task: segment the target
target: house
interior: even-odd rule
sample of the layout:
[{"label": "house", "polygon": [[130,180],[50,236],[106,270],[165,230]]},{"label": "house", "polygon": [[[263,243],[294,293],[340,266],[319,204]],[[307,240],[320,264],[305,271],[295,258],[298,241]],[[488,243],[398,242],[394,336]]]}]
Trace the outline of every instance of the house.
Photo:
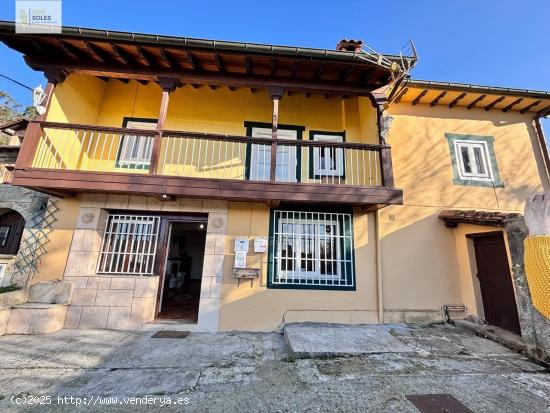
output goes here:
[{"label": "house", "polygon": [[320,321],[350,323],[434,322],[451,312],[453,317],[475,316],[517,332],[518,320],[503,221],[520,212],[528,195],[549,188],[549,161],[538,119],[550,111],[550,92],[412,80],[407,77],[416,54],[393,56],[361,51],[361,42],[344,39],[334,51],[64,27],[61,34],[15,34],[13,22],[0,22],[0,41],[23,54],[28,65],[48,77],[44,115],[29,124],[14,171],[13,184],[50,195],[59,210],[37,272],[30,282],[57,279],[75,283],[65,328],[153,329],[167,327],[206,330],[269,330],[290,321]]},{"label": "house", "polygon": [[27,119],[19,119],[0,125],[0,134],[5,135],[5,144],[0,145],[0,287],[14,285],[25,286],[34,275],[40,263],[40,259],[45,253],[45,245],[48,241],[47,235],[54,217],[49,214],[55,210],[54,205],[49,206],[49,195],[25,188],[12,185],[13,172],[22,141],[29,122]]}]

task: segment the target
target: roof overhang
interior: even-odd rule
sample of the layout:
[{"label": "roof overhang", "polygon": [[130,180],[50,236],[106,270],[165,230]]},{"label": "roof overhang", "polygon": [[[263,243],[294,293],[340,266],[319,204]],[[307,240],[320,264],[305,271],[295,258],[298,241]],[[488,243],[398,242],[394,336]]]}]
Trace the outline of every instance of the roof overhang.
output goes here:
[{"label": "roof overhang", "polygon": [[47,75],[55,71],[78,72],[105,78],[134,79],[142,81],[158,81],[160,77],[176,78],[183,84],[193,84],[226,85],[236,87],[249,87],[282,86],[290,90],[348,95],[364,95],[389,83],[395,78],[395,71],[404,57],[384,55],[386,61],[397,63],[393,69],[365,58],[365,53],[221,41],[69,27],[63,27],[61,34],[16,34],[14,22],[0,21],[0,40],[10,47],[24,54],[26,62],[35,70],[42,71]]},{"label": "roof overhang", "polygon": [[394,103],[402,102],[416,105],[421,103],[433,106],[442,105],[452,108],[465,108],[469,110],[476,108],[488,111],[492,110],[505,112],[514,111],[522,114],[526,113],[542,117],[550,115],[550,92],[479,85],[419,80],[407,80],[400,85],[400,90],[395,93]]},{"label": "roof overhang", "polygon": [[521,215],[517,213],[509,213],[488,211],[466,210],[441,210],[438,217],[445,222],[445,227],[454,228],[461,223],[478,225],[483,226],[504,227],[506,218],[507,219],[519,216]]}]

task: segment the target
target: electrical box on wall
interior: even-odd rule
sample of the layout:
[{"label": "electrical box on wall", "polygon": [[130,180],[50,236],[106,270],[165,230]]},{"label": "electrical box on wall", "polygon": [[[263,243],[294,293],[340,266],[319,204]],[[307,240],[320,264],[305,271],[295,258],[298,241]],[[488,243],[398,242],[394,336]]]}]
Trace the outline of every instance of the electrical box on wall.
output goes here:
[{"label": "electrical box on wall", "polygon": [[263,253],[267,251],[268,243],[268,241],[266,237],[256,237],[254,240],[254,252],[257,253]]},{"label": "electrical box on wall", "polygon": [[240,252],[248,252],[249,250],[249,242],[248,238],[235,238],[234,243],[234,251],[235,253]]}]

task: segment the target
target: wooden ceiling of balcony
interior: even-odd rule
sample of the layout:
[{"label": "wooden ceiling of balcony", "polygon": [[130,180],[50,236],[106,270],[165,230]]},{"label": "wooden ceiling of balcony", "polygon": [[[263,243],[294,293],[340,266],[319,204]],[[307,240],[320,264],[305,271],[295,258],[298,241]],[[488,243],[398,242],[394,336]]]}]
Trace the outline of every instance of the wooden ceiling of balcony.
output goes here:
[{"label": "wooden ceiling of balcony", "polygon": [[57,34],[17,34],[4,27],[0,27],[0,41],[25,55],[25,60],[33,69],[46,72],[60,69],[69,72],[78,72],[103,77],[111,77],[144,81],[158,81],[158,77],[171,77],[179,79],[182,84],[201,84],[259,88],[269,85],[283,86],[289,90],[317,93],[349,95],[364,95],[390,82],[392,74],[390,70],[382,66],[362,60],[353,52],[324,51],[317,49],[305,49],[285,47],[253,45],[230,43],[236,47],[225,47],[208,44],[200,48],[200,42],[164,42],[156,35],[156,41],[137,39],[131,41],[99,36],[69,33]]}]

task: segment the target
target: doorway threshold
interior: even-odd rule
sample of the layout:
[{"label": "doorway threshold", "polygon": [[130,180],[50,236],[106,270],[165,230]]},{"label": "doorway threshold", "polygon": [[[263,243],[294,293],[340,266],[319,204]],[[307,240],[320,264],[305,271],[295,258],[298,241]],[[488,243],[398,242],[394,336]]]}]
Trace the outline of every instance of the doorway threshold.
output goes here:
[{"label": "doorway threshold", "polygon": [[157,319],[150,322],[146,323],[142,325],[142,331],[163,331],[167,330],[178,331],[187,331],[194,332],[198,331],[198,323],[190,323],[189,320],[167,319]]}]

